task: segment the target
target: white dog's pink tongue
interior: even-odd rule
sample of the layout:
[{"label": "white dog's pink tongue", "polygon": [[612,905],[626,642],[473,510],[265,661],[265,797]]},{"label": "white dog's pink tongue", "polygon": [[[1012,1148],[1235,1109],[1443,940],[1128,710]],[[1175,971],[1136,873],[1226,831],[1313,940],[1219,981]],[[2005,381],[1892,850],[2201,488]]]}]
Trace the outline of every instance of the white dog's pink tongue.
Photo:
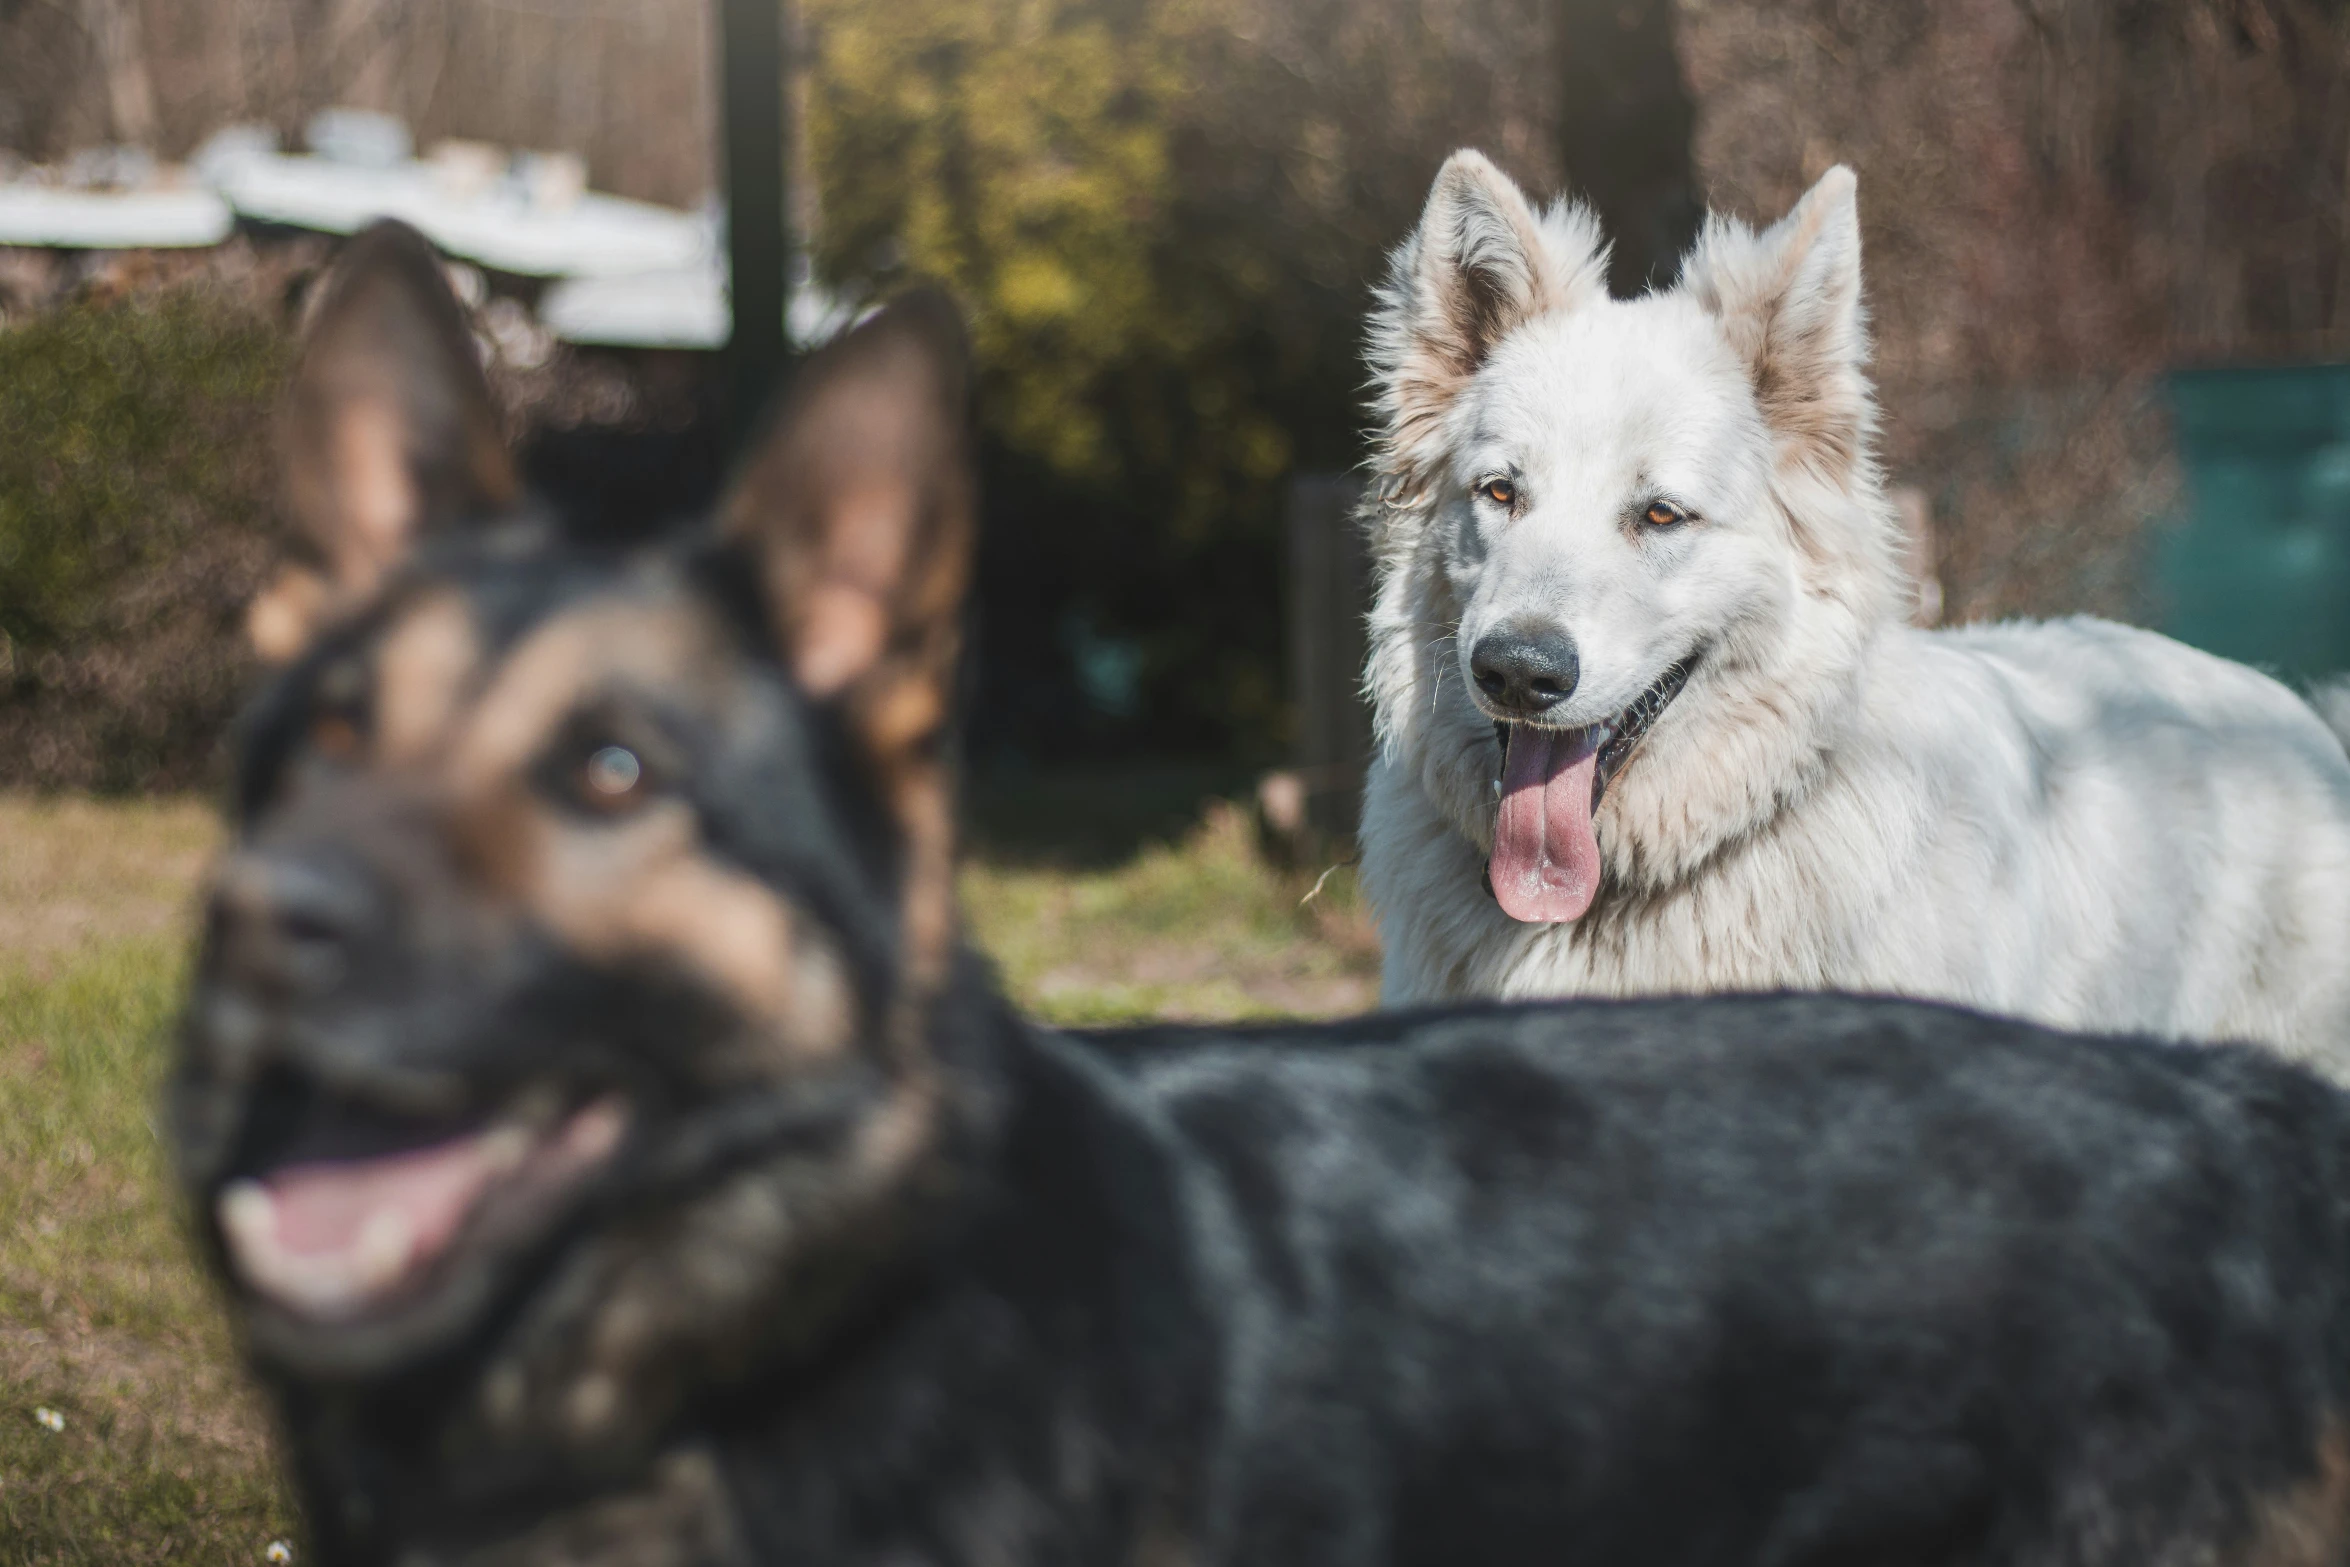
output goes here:
[{"label": "white dog's pink tongue", "polygon": [[1595,730],[1555,732],[1515,724],[1509,728],[1501,798],[1489,871],[1494,896],[1505,913],[1519,921],[1556,923],[1575,920],[1588,910],[1598,887],[1600,862],[1593,821],[1595,772],[1599,747]]}]

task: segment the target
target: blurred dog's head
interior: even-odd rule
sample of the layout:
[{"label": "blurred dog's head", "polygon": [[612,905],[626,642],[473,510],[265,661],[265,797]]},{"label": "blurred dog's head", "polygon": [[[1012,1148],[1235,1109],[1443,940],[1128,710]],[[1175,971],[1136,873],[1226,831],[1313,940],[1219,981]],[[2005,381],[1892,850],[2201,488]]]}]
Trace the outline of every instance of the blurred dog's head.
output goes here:
[{"label": "blurred dog's head", "polygon": [[965,352],[952,309],[927,295],[895,304],[805,365],[775,428],[706,532],[645,550],[581,545],[522,499],[464,321],[425,243],[388,225],[352,245],[317,312],[285,422],[290,500],[315,555],[255,606],[256,639],[283,660],[243,731],[230,843],[213,880],[172,1108],[182,1171],[261,1365],[302,1409],[409,1410],[441,1456],[638,1452],[696,1391],[813,1340],[851,1306],[936,1193],[959,1113],[933,1019],[956,958],[944,738],[974,502],[964,446]]}]

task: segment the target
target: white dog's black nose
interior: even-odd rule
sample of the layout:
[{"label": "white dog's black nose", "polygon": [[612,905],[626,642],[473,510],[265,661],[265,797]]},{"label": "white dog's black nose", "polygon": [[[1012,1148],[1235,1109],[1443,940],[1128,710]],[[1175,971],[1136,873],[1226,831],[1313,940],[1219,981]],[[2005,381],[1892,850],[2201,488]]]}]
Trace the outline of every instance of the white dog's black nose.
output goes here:
[{"label": "white dog's black nose", "polygon": [[1575,642],[1560,628],[1503,627],[1480,637],[1471,650],[1471,671],[1476,684],[1493,708],[1530,718],[1538,717],[1573,693],[1580,674]]}]

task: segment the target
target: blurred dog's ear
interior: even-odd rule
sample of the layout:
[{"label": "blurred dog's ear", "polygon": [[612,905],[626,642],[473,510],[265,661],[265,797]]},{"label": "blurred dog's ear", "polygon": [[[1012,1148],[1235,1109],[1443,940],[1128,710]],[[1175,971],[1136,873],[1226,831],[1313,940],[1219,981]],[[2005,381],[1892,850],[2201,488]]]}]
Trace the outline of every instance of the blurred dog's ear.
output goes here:
[{"label": "blurred dog's ear", "polygon": [[942,962],[951,908],[951,809],[941,748],[954,684],[963,602],[974,547],[976,488],[969,455],[969,355],[958,312],[944,296],[926,291],[904,297],[820,351],[801,367],[767,440],[750,460],[723,509],[728,533],[752,542],[784,662],[804,692],[835,707],[867,758],[908,840],[908,936],[916,963]]},{"label": "blurred dog's ear", "polygon": [[421,536],[509,510],[519,498],[519,482],[467,322],[429,242],[407,225],[385,220],[351,241],[327,278],[280,421],[287,500],[294,519],[318,550],[323,572],[294,569],[256,601],[249,623],[263,656],[281,659],[300,649],[323,616],[369,595]]},{"label": "blurred dog's ear", "polygon": [[800,369],[770,435],[746,467],[724,510],[728,531],[756,542],[784,659],[802,689],[818,699],[847,701],[860,736],[880,762],[931,737],[945,721],[975,525],[967,430],[968,355],[958,315],[944,296],[925,291],[903,298],[820,351]]}]

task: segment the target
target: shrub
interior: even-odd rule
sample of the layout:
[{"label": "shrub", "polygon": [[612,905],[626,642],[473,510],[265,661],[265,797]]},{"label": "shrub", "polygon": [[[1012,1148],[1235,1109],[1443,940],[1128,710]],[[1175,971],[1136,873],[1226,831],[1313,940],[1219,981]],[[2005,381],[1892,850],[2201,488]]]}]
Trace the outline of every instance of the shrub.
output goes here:
[{"label": "shrub", "polygon": [[0,785],[107,789],[185,787],[203,780],[250,665],[241,638],[241,612],[268,564],[273,467],[267,430],[289,351],[282,327],[259,307],[220,288],[192,285],[114,299],[83,299],[0,332]]}]

